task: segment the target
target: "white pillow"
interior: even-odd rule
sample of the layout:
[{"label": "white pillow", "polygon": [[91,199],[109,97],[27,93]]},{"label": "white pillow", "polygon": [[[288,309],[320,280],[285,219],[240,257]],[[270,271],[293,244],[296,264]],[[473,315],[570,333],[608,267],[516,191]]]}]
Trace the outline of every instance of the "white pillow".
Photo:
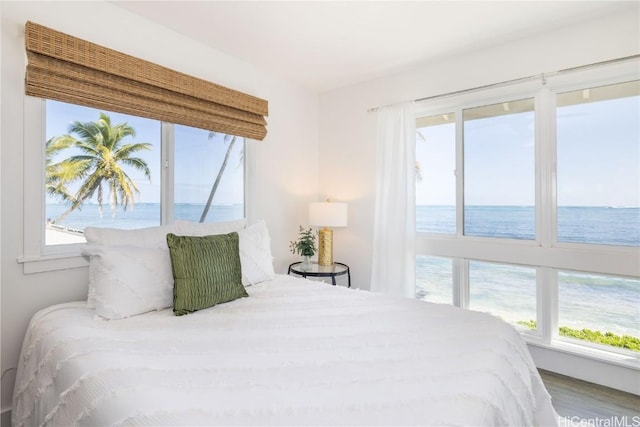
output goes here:
[{"label": "white pillow", "polygon": [[270,246],[270,238],[265,221],[260,221],[239,231],[239,246],[242,274],[242,279],[243,285],[247,286],[276,278],[273,266],[273,259]]},{"label": "white pillow", "polygon": [[245,228],[246,224],[246,219],[242,219],[233,221],[219,222],[203,223],[180,220],[174,222],[178,230],[174,233],[178,235],[193,236],[203,236],[225,234],[233,232],[237,232]]},{"label": "white pillow", "polygon": [[87,245],[83,250],[90,258],[90,267],[93,272],[94,298],[96,314],[107,319],[119,319],[156,310],[164,309],[173,305],[173,278],[170,255],[168,248],[145,248],[130,246]]},{"label": "white pillow", "polygon": [[[96,227],[86,227],[84,231],[84,236],[89,244],[110,245],[155,248],[168,248],[166,241],[166,234],[171,233],[178,234],[179,225],[174,224],[135,229],[123,229]],[[90,262],[89,269],[89,280],[87,302],[88,308],[95,308],[95,275],[94,266]]]}]

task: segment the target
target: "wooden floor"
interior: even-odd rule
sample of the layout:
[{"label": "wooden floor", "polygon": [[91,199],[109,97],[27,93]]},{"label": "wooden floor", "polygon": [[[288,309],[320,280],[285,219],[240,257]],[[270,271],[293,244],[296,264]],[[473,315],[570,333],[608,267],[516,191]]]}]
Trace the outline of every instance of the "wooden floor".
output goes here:
[{"label": "wooden floor", "polygon": [[546,371],[539,371],[547,389],[551,395],[554,407],[559,415],[566,418],[560,422],[560,427],[585,426],[640,426],[640,396],[597,385]]}]

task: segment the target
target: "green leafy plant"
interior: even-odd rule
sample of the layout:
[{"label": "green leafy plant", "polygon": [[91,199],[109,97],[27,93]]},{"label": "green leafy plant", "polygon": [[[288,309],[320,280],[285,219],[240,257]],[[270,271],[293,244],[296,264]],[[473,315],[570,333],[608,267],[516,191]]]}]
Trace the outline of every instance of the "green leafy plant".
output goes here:
[{"label": "green leafy plant", "polygon": [[[599,331],[595,331],[588,329],[574,329],[564,326],[560,326],[559,333],[562,336],[574,338],[591,342],[627,349],[633,351],[640,352],[640,339],[627,335],[617,335],[611,332],[607,332],[603,333]],[[518,321],[517,323],[529,329],[534,330],[537,328],[537,322],[533,320],[527,321]]]},{"label": "green leafy plant", "polygon": [[316,245],[316,237],[311,228],[306,229],[299,225],[299,238],[296,240],[290,242],[290,249],[293,254],[298,254],[302,256],[307,256],[311,257],[315,254],[317,250]]}]

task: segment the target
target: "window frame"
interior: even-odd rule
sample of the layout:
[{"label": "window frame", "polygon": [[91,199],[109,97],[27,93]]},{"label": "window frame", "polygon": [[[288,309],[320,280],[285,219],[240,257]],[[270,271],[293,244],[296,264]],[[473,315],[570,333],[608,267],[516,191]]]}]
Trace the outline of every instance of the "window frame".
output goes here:
[{"label": "window frame", "polygon": [[[416,118],[454,112],[456,119],[456,234],[442,234],[416,231],[416,255],[452,258],[454,305],[467,309],[469,299],[469,261],[476,261],[518,265],[536,268],[537,333],[521,333],[526,341],[540,346],[557,349],[627,366],[637,366],[639,355],[603,346],[583,345],[578,341],[558,336],[558,271],[572,271],[578,273],[590,273],[636,279],[640,278],[640,247],[568,242],[557,242],[556,110],[555,94],[639,79],[637,59],[615,64],[609,64],[545,76],[538,80],[493,87],[416,104]],[[535,240],[523,240],[469,236],[463,235],[464,182],[463,153],[463,132],[462,109],[520,99],[533,95],[535,108]]]},{"label": "window frame", "polygon": [[[58,245],[45,245],[46,192],[44,184],[45,176],[45,152],[44,147],[46,123],[46,99],[24,95],[24,129],[23,174],[24,182],[22,191],[23,195],[23,255],[16,260],[22,264],[24,274],[29,274],[88,266],[88,261],[82,255],[82,249],[85,243]],[[173,159],[174,147],[174,123],[161,122],[160,161],[162,169],[160,175],[160,224],[173,223],[174,177]],[[243,166],[244,170],[243,189],[244,217],[247,218],[250,211],[247,203],[251,199],[248,189],[252,187],[251,183],[255,181],[253,174],[250,174],[248,165],[252,163],[251,139],[243,136],[245,153]]]}]

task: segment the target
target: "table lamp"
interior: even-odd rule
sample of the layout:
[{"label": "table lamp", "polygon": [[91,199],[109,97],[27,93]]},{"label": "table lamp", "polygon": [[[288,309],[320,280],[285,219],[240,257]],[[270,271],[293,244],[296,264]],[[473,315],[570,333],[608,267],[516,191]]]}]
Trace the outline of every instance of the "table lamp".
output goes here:
[{"label": "table lamp", "polygon": [[343,227],[347,225],[347,203],[335,203],[328,201],[326,202],[318,202],[309,204],[309,225],[314,226],[321,227],[318,232],[318,264],[322,266],[329,266],[333,265],[333,230],[327,227]]}]

